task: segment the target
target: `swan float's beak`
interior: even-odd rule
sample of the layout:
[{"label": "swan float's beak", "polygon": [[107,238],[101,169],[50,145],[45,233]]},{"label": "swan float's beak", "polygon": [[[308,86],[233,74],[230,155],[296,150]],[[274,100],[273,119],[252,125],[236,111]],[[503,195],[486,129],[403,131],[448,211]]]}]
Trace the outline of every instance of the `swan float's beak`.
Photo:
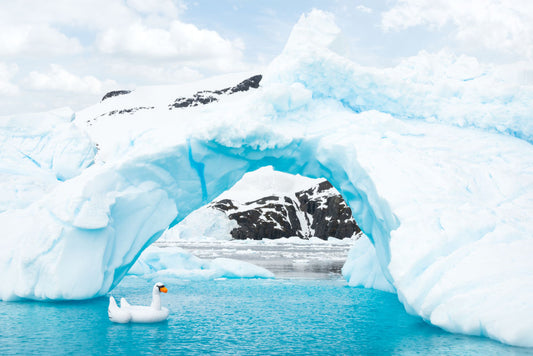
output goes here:
[{"label": "swan float's beak", "polygon": [[160,288],[159,287],[160,292],[167,293],[168,291],[168,289],[164,286]]}]

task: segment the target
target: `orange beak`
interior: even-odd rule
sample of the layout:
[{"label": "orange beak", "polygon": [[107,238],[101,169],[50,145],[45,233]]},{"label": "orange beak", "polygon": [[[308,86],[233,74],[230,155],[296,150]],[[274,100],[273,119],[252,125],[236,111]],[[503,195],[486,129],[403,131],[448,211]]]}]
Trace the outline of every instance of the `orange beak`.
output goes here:
[{"label": "orange beak", "polygon": [[167,293],[168,291],[169,290],[165,287],[161,287],[163,288],[160,288],[160,292]]}]

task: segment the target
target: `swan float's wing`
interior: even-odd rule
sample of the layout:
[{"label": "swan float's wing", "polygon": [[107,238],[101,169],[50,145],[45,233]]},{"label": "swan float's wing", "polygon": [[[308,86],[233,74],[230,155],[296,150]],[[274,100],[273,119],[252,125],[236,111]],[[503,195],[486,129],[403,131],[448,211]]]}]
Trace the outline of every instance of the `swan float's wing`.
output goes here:
[{"label": "swan float's wing", "polygon": [[109,301],[108,313],[110,314],[111,313],[118,309],[119,309],[114,298],[115,297],[110,296]]},{"label": "swan float's wing", "polygon": [[114,297],[110,296],[108,310],[108,316],[110,320],[111,321],[117,323],[126,323],[130,322],[131,318],[131,314],[125,310],[122,309],[118,307]]},{"label": "swan float's wing", "polygon": [[127,302],[125,298],[121,298],[120,302],[121,308],[131,308],[131,305]]}]

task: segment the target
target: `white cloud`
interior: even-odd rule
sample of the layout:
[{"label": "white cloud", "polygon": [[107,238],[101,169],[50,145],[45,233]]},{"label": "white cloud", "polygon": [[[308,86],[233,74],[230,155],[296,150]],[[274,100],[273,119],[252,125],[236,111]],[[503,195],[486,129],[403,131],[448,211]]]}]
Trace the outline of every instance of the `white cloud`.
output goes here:
[{"label": "white cloud", "polygon": [[184,0],[80,0],[75,2],[68,0],[53,0],[45,2],[34,0],[0,1],[0,56],[8,56],[12,57],[33,55],[42,58],[84,53],[85,57],[97,58],[104,54],[127,56],[129,61],[143,61],[156,65],[161,65],[162,61],[172,60],[186,66],[200,68],[209,68],[216,72],[232,70],[242,66],[243,41],[236,39],[225,39],[215,31],[199,28],[178,19],[186,8]]},{"label": "white cloud", "polygon": [[127,0],[127,5],[135,10],[140,13],[148,15],[157,15],[170,18],[177,18],[180,13],[186,9],[186,5],[183,3],[177,3],[171,0]]},{"label": "white cloud", "polygon": [[356,5],[356,10],[361,11],[359,12],[367,13],[369,14],[373,12],[374,11],[370,8],[363,5],[358,5],[357,7]]},{"label": "white cloud", "polygon": [[232,41],[223,38],[215,31],[201,29],[191,24],[187,24],[180,21],[173,21],[167,29],[150,27],[137,23],[124,28],[115,28],[109,29],[102,33],[97,42],[97,46],[100,51],[107,54],[132,55],[152,59],[168,59],[180,61],[194,65],[209,61],[216,67],[231,67],[240,64],[243,46],[240,40]]},{"label": "white cloud", "polygon": [[28,55],[39,55],[43,54],[56,55],[70,54],[79,53],[82,49],[82,47],[77,39],[68,37],[62,33],[48,26],[44,26],[40,25],[36,26],[23,24],[20,25],[0,27],[0,55],[5,56]]},{"label": "white cloud", "polygon": [[17,65],[15,64],[8,65],[0,62],[0,94],[5,95],[11,95],[16,94],[20,91],[17,86],[11,83],[12,77],[17,73],[18,69]]},{"label": "white cloud", "polygon": [[116,86],[115,81],[109,80],[102,81],[92,76],[78,76],[69,72],[58,65],[52,64],[49,71],[47,73],[43,73],[35,71],[30,72],[23,82],[26,88],[33,90],[44,91],[57,91],[75,93],[79,93],[100,94]]},{"label": "white cloud", "polygon": [[0,2],[0,23],[13,25],[20,24],[43,25],[53,24],[59,26],[68,26],[82,28],[99,29],[106,28],[110,26],[120,26],[138,20],[139,16],[135,9],[130,7],[122,0],[81,0],[77,1],[65,0],[52,0],[48,1],[30,0],[20,0],[16,1],[4,1]]},{"label": "white cloud", "polygon": [[409,0],[398,0],[396,5],[382,15],[382,25],[385,30],[400,30],[419,25],[427,26],[432,29],[442,29],[446,24],[451,24],[455,27],[454,36],[462,45],[499,51],[527,57],[533,59],[533,2],[517,0],[435,0],[431,1]]},{"label": "white cloud", "polygon": [[82,0],[77,1],[65,0],[52,0],[48,1],[30,0],[18,0],[16,1],[0,1],[0,56],[35,55],[61,55],[80,52],[82,48],[80,41],[74,34],[84,33],[89,34],[89,38],[94,38],[95,34],[113,28],[124,28],[136,23],[155,23],[162,27],[177,19],[179,14],[186,8],[179,0]]}]

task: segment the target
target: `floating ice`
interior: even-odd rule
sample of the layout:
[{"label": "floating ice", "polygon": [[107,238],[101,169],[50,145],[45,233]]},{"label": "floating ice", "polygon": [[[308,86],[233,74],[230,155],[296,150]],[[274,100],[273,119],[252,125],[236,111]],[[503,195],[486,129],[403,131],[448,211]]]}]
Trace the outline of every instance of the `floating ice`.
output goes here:
[{"label": "floating ice", "polygon": [[[278,171],[328,179],[347,201],[357,222],[373,244],[373,252],[367,243],[364,254],[353,253],[344,270],[352,285],[380,286],[384,278],[394,287],[407,310],[440,327],[453,332],[487,336],[514,345],[533,346],[533,235],[530,221],[533,214],[533,133],[531,117],[533,98],[531,86],[521,86],[499,74],[495,68],[479,65],[466,57],[422,54],[392,69],[365,68],[345,60],[327,48],[337,30],[330,16],[315,10],[301,20],[282,55],[269,66],[260,88],[219,98],[218,102],[187,109],[168,110],[168,104],[178,97],[188,97],[199,90],[225,88],[241,81],[245,75],[228,76],[186,86],[141,88],[125,96],[112,98],[77,114],[76,122],[100,148],[94,165],[62,177],[68,180],[49,185],[27,204],[0,214],[3,233],[0,242],[0,296],[4,301],[19,298],[48,299],[78,299],[104,295],[120,281],[144,249],[164,231],[235,184],[245,173],[270,164]],[[306,23],[319,26],[324,36],[314,36],[318,31],[306,28]],[[375,252],[383,277],[369,256]],[[118,111],[137,107],[153,108],[122,113]]]},{"label": "floating ice", "polygon": [[145,250],[137,261],[130,270],[129,274],[151,279],[164,278],[167,280],[170,278],[193,280],[207,280],[221,278],[273,278],[274,274],[266,269],[247,262],[224,258],[217,258],[213,260],[203,260],[193,255],[178,247],[169,247],[161,248],[151,246]]}]

